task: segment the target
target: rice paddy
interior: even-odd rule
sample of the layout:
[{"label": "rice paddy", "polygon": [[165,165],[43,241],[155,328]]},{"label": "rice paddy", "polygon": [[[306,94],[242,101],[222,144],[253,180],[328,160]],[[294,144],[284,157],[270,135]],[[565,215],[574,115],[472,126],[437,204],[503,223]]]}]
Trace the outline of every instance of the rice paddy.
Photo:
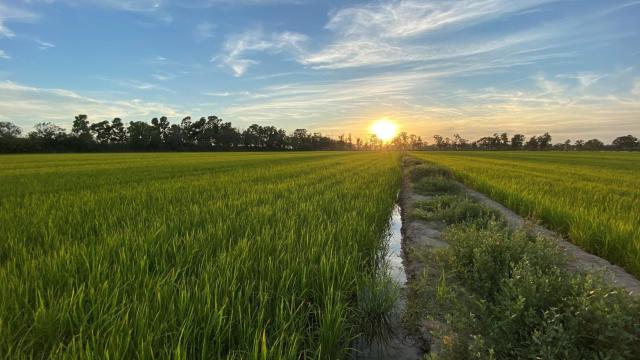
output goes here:
[{"label": "rice paddy", "polygon": [[312,153],[199,153],[38,155],[0,156],[0,337],[0,354],[5,358],[182,358],[294,359],[303,358],[347,358],[354,339],[363,332],[359,319],[372,317],[358,312],[368,305],[356,303],[370,293],[386,227],[402,177],[397,153],[316,152]]},{"label": "rice paddy", "polygon": [[640,276],[640,176],[640,153],[610,152],[442,152],[415,152],[415,156],[448,168],[466,184],[486,194],[522,215],[540,220],[547,226],[564,234],[574,243],[587,250],[625,268],[636,276]]}]

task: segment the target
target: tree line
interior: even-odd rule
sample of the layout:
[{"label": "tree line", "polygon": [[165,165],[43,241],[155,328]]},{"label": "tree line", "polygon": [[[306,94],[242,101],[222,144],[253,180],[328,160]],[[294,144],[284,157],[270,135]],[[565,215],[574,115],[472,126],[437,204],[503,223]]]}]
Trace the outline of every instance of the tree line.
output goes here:
[{"label": "tree line", "polygon": [[342,135],[335,138],[324,136],[318,132],[311,133],[305,129],[296,129],[290,134],[274,126],[262,126],[255,123],[242,131],[214,115],[194,120],[189,116],[184,118],[178,123],[171,124],[167,117],[153,118],[150,123],[139,121],[132,121],[127,125],[119,118],[91,123],[87,115],[82,114],[75,117],[70,131],[50,122],[45,122],[35,125],[34,130],[24,135],[20,127],[10,122],[0,122],[0,152],[8,153],[31,152],[79,152],[102,151],[236,151],[267,150],[271,151],[286,150],[373,150],[386,148],[390,146],[406,149],[420,149],[423,145],[420,137],[401,132],[391,143],[385,144],[375,136],[365,139]]},{"label": "tree line", "polygon": [[552,143],[552,137],[548,132],[538,136],[532,136],[527,139],[524,134],[517,134],[510,136],[506,133],[495,133],[491,136],[486,136],[474,141],[470,141],[461,137],[459,134],[454,134],[452,138],[436,135],[433,137],[434,141],[431,145],[425,147],[432,150],[557,150],[561,151],[578,150],[598,151],[605,150],[623,150],[627,151],[640,150],[640,143],[636,137],[631,135],[620,136],[614,139],[611,144],[606,144],[602,141],[596,138],[585,140],[580,139],[573,142],[569,139],[559,143]]},{"label": "tree line", "polygon": [[75,116],[70,133],[55,124],[48,122],[38,123],[30,133],[23,134],[21,128],[10,122],[0,122],[0,153],[41,152],[139,151],[253,151],[266,150],[270,151],[287,150],[379,150],[384,149],[407,150],[616,150],[640,150],[640,143],[637,138],[631,135],[617,137],[611,144],[605,144],[598,139],[567,141],[553,144],[550,133],[527,138],[522,133],[509,136],[506,132],[470,141],[455,133],[452,138],[434,135],[430,144],[419,136],[402,132],[386,144],[373,134],[365,138],[358,137],[354,139],[350,135],[333,138],[299,128],[290,133],[276,127],[254,124],[242,130],[214,115],[193,120],[189,115],[173,125],[167,117],[153,118],[150,123],[139,121],[131,121],[126,126],[121,118],[91,123],[85,114]]}]

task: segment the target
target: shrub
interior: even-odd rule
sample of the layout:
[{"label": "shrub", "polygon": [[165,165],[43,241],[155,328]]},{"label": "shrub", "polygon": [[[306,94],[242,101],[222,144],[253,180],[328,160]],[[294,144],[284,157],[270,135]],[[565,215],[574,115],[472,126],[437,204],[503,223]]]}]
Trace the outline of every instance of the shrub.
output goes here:
[{"label": "shrub", "polygon": [[416,205],[416,211],[415,215],[426,220],[441,220],[448,224],[470,223],[474,223],[478,225],[486,225],[491,221],[503,223],[503,215],[497,210],[489,208],[474,201],[469,198],[458,196],[444,195],[438,196],[433,199],[420,202]]},{"label": "shrub", "polygon": [[458,295],[446,298],[456,304],[449,312],[448,323],[452,332],[456,334],[444,349],[444,358],[538,358],[561,359],[586,358],[633,358],[640,347],[640,303],[621,291],[613,290],[591,276],[572,274],[564,270],[565,259],[560,249],[552,242],[543,238],[529,236],[523,231],[511,231],[498,224],[490,223],[486,228],[465,224],[450,227],[443,235],[450,244],[446,265],[451,268],[459,285],[448,290]]},{"label": "shrub", "polygon": [[422,195],[435,195],[447,193],[452,194],[460,193],[461,189],[459,185],[452,181],[446,178],[440,177],[425,177],[420,180],[414,184],[414,190],[418,193]]},{"label": "shrub", "polygon": [[421,164],[423,165],[417,165],[411,168],[410,171],[411,181],[416,182],[426,177],[433,177],[452,178],[452,175],[450,171],[444,168],[433,165]]}]

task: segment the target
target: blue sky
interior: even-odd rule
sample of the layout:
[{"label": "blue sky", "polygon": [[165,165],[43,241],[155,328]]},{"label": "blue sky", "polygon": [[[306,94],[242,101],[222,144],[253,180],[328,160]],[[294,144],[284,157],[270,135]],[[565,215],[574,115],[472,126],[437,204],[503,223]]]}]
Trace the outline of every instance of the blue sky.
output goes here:
[{"label": "blue sky", "polygon": [[402,130],[428,137],[436,133],[449,136],[456,132],[470,139],[496,132],[521,132],[532,136],[549,130],[556,140],[598,137],[605,141],[630,132],[640,136],[640,1],[518,0],[391,1],[219,0],[0,0],[0,121],[11,121],[29,130],[34,123],[48,120],[68,128],[75,114],[87,113],[94,122],[120,116],[129,122],[165,115],[175,122],[188,115],[196,117],[216,114],[242,128],[254,123],[271,124],[290,130],[302,127],[332,136],[351,133],[356,137],[366,134],[372,121],[385,116],[394,119]]}]

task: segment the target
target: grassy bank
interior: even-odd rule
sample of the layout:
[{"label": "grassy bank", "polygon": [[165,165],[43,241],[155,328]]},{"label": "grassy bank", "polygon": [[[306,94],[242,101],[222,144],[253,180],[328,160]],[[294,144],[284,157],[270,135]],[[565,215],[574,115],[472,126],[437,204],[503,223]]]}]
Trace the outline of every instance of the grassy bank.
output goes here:
[{"label": "grassy bank", "polygon": [[588,251],[622,266],[636,276],[640,276],[640,176],[640,153],[552,152],[415,152],[414,156],[448,168],[460,179],[473,188],[484,193],[524,216],[542,220],[545,225],[566,235],[574,243]]},{"label": "grassy bank", "polygon": [[255,359],[346,358],[352,340],[363,331],[361,319],[375,320],[375,315],[361,313],[371,307],[357,302],[368,297],[375,285],[371,278],[400,181],[397,154],[386,153],[313,153],[153,154],[36,155],[0,157],[0,231],[0,354],[8,358],[91,358],[96,354],[106,358],[224,358]]}]

